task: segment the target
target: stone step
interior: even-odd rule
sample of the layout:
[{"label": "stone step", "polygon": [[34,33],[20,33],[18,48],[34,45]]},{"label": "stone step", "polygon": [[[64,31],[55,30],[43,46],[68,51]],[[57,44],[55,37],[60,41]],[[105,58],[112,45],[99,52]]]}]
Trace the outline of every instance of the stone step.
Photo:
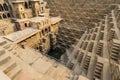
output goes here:
[{"label": "stone step", "polygon": [[94,72],[94,76],[100,79],[101,77],[102,68],[99,68],[98,70],[97,65]]},{"label": "stone step", "polygon": [[85,66],[88,66],[90,64],[88,63],[84,63]]},{"label": "stone step", "polygon": [[95,54],[101,55],[101,52],[100,51]]},{"label": "stone step", "polygon": [[5,50],[0,50],[0,55],[1,57],[4,53],[5,55]]},{"label": "stone step", "polygon": [[91,61],[87,61],[84,63],[88,63],[87,64]]},{"label": "stone step", "polygon": [[13,80],[15,79],[13,78],[16,78],[20,73],[22,71],[20,67],[16,66],[18,67],[16,67],[7,73],[5,74],[8,76]]},{"label": "stone step", "polygon": [[5,73],[11,70],[15,67],[16,67],[16,63],[13,61],[9,61],[9,62],[5,64],[2,66],[1,67],[1,71],[2,69]]},{"label": "stone step", "polygon": [[95,71],[102,71],[102,68],[97,66],[95,67]]},{"label": "stone step", "polygon": [[102,49],[98,49],[97,52],[98,53],[102,52]]},{"label": "stone step", "polygon": [[99,52],[95,53],[101,56],[101,52],[97,53]]},{"label": "stone step", "polygon": [[94,76],[100,79],[102,77],[98,74],[94,74]]},{"label": "stone step", "polygon": [[119,48],[113,48],[112,51],[119,52],[120,50]]},{"label": "stone step", "polygon": [[93,80],[102,80],[100,79],[99,79],[96,77],[95,76]]},{"label": "stone step", "polygon": [[1,57],[0,55],[0,65],[4,64],[5,63],[9,60],[11,59],[11,57],[6,55],[2,55]]},{"label": "stone step", "polygon": [[84,64],[87,64],[91,61],[89,60],[87,61],[85,61]]},{"label": "stone step", "polygon": [[0,67],[1,70],[4,71],[12,65],[14,64],[14,62],[9,60],[9,62],[1,66]]},{"label": "stone step", "polygon": [[8,42],[4,41],[0,41],[0,46],[2,46],[6,44]]},{"label": "stone step", "polygon": [[96,71],[96,69],[94,74],[96,74],[100,76],[101,76],[101,72],[100,71]]},{"label": "stone step", "polygon": [[97,63],[96,68],[102,68],[104,66],[100,65],[98,65]]},{"label": "stone step", "polygon": [[100,74],[102,72],[100,71],[96,69],[95,68],[95,73],[99,73]]},{"label": "stone step", "polygon": [[119,58],[117,57],[119,56],[111,55],[111,58],[115,59],[115,60]]},{"label": "stone step", "polygon": [[116,61],[118,60],[118,57],[116,56],[112,56],[110,57]]},{"label": "stone step", "polygon": [[101,53],[103,49],[99,49],[98,48],[97,53]]},{"label": "stone step", "polygon": [[104,45],[100,46],[99,44],[98,48],[102,48],[103,46]]},{"label": "stone step", "polygon": [[90,58],[91,57],[86,57],[85,60],[89,60]]},{"label": "stone step", "polygon": [[99,46],[103,46],[103,43],[99,43]]},{"label": "stone step", "polygon": [[94,71],[94,75],[100,77],[101,75],[101,73],[95,72]]},{"label": "stone step", "polygon": [[88,69],[90,60],[86,61],[86,59],[84,63],[84,68],[87,69]]},{"label": "stone step", "polygon": [[120,50],[120,45],[119,47],[113,46],[112,49],[119,50]]},{"label": "stone step", "polygon": [[100,68],[96,68],[95,71],[101,72],[103,70]]},{"label": "stone step", "polygon": [[114,50],[113,48],[112,52],[118,54],[119,54],[119,51],[118,50]]},{"label": "stone step", "polygon": [[11,46],[11,44],[7,44],[3,47],[6,49],[9,49]]},{"label": "stone step", "polygon": [[101,48],[96,49],[101,52],[103,49]]},{"label": "stone step", "polygon": [[118,47],[120,47],[120,44],[114,43],[113,42],[113,46]]},{"label": "stone step", "polygon": [[102,68],[103,66],[103,64],[101,64],[97,63],[96,66],[97,67],[98,67]]},{"label": "stone step", "polygon": [[97,62],[97,64],[103,65],[103,63]]},{"label": "stone step", "polygon": [[114,53],[119,54],[120,50],[112,49],[112,53]]},{"label": "stone step", "polygon": [[20,69],[16,71],[11,75],[10,76],[11,79],[13,80],[23,71]]},{"label": "stone step", "polygon": [[89,59],[85,59],[86,63],[87,62],[91,59],[87,58]]},{"label": "stone step", "polygon": [[119,57],[119,54],[115,53],[112,53],[112,56],[116,56]]}]

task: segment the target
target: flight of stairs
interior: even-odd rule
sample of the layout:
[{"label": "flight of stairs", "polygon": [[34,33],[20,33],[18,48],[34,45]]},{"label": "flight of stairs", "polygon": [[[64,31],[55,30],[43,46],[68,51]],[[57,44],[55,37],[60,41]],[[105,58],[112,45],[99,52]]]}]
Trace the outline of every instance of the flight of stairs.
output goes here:
[{"label": "flight of stairs", "polygon": [[111,41],[114,37],[115,31],[111,30],[110,29],[109,38]]},{"label": "flight of stairs", "polygon": [[102,76],[103,64],[99,62],[97,62],[96,65],[94,73],[94,80],[102,80]]},{"label": "flight of stairs", "polygon": [[103,52],[103,43],[99,42],[98,45],[97,51],[96,54],[100,56],[102,56]]},{"label": "flight of stairs", "polygon": [[112,49],[111,56],[110,56],[112,60],[116,61],[117,62],[118,62],[120,54],[120,44],[116,43],[113,42],[112,47]]},{"label": "flight of stairs", "polygon": [[7,55],[9,54],[4,51],[6,50],[0,50],[0,70],[1,70],[12,80],[17,80],[15,79],[18,75],[19,77],[19,75],[22,71],[20,67],[18,66],[17,65],[14,60],[11,59],[11,56]]},{"label": "flight of stairs", "polygon": [[86,56],[84,61],[84,65],[83,67],[87,72],[89,67],[91,57],[90,56]]},{"label": "flight of stairs", "polygon": [[80,65],[83,58],[84,54],[85,53],[80,53],[82,54],[79,54],[79,56],[78,61]]}]

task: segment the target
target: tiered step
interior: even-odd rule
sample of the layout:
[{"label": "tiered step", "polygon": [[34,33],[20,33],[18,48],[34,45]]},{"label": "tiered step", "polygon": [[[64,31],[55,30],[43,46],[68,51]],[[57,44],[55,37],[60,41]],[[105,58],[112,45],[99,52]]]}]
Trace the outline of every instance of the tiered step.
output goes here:
[{"label": "tiered step", "polygon": [[17,66],[18,67],[16,67],[7,73],[5,74],[7,75],[13,80],[23,71]]},{"label": "tiered step", "polygon": [[5,72],[6,74],[8,72],[15,67],[16,67],[16,66],[15,62],[10,60],[10,61],[1,66],[1,70]]},{"label": "tiered step", "polygon": [[101,43],[98,43],[98,46],[96,54],[100,56],[104,55],[103,54],[103,43],[99,42]]},{"label": "tiered step", "polygon": [[0,46],[2,46],[6,44],[8,42],[4,41],[0,41]]},{"label": "tiered step", "polygon": [[96,34],[93,34],[92,40],[95,40],[96,38]]},{"label": "tiered step", "polygon": [[4,53],[5,55],[5,50],[0,50],[0,55],[1,57]]},{"label": "tiered step", "polygon": [[120,49],[120,44],[114,43],[113,42],[112,48],[111,59],[115,61],[118,61],[119,57]]},{"label": "tiered step", "polygon": [[1,65],[1,70],[8,76],[12,79],[10,80],[14,80],[15,76],[16,78],[22,70],[19,68],[15,62],[10,60],[10,61],[5,64],[2,66]]},{"label": "tiered step", "polygon": [[76,53],[74,53],[74,58],[76,59],[78,56],[80,51],[78,49]]},{"label": "tiered step", "polygon": [[85,58],[84,65],[85,66],[83,66],[85,70],[88,70],[90,62],[91,57],[90,56],[86,56]]},{"label": "tiered step", "polygon": [[85,53],[81,53],[79,56],[78,61],[80,65],[83,58],[84,54]]},{"label": "tiered step", "polygon": [[94,73],[94,80],[102,80],[102,74],[103,68],[103,64],[99,62],[97,62],[96,65]]},{"label": "tiered step", "polygon": [[4,54],[0,56],[0,65],[2,65],[6,63],[11,59],[10,56],[7,56]]},{"label": "tiered step", "polygon": [[111,41],[114,37],[115,31],[111,30],[110,31],[109,38]]},{"label": "tiered step", "polygon": [[101,32],[99,38],[101,40],[105,39],[104,38],[104,34],[105,33]]},{"label": "tiered step", "polygon": [[88,46],[89,46],[88,51],[91,52],[93,51],[94,43],[95,42],[91,42]]},{"label": "tiered step", "polygon": [[0,50],[0,70],[2,70],[7,76],[11,78],[11,80],[14,80],[15,76],[16,78],[22,70],[20,69],[14,61],[15,60],[12,60],[10,56],[7,55],[7,52],[6,54],[4,50]]},{"label": "tiered step", "polygon": [[85,42],[83,49],[86,50],[88,43],[89,42]]}]

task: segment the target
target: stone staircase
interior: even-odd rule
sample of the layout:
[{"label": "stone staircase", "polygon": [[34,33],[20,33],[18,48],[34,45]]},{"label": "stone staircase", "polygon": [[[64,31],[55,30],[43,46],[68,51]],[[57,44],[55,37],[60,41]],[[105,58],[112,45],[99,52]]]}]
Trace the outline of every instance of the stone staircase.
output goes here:
[{"label": "stone staircase", "polygon": [[110,56],[112,60],[116,61],[117,63],[119,61],[120,51],[120,44],[116,43],[113,42],[112,45],[112,49],[111,56]]},{"label": "stone staircase", "polygon": [[102,56],[103,52],[103,43],[99,42],[98,45],[97,51],[96,54],[100,56]]},{"label": "stone staircase", "polygon": [[10,56],[3,50],[0,50],[0,70],[2,70],[7,76],[11,78],[11,80],[15,80],[15,79],[22,71],[20,67],[18,66],[17,65],[14,60],[12,60]]},{"label": "stone staircase", "polygon": [[91,57],[90,56],[86,56],[84,61],[84,65],[83,67],[87,72],[89,67]]},{"label": "stone staircase", "polygon": [[80,65],[83,58],[84,54],[85,53],[80,53],[78,57],[78,61]]},{"label": "stone staircase", "polygon": [[94,73],[94,80],[102,80],[102,76],[103,64],[99,62],[97,62],[96,65]]},{"label": "stone staircase", "polygon": [[109,39],[112,40],[114,38],[115,32],[116,31],[110,30]]}]

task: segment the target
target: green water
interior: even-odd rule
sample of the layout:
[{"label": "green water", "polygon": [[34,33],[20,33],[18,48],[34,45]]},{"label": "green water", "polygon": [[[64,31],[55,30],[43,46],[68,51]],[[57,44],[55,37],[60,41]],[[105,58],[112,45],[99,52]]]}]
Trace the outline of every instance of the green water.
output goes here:
[{"label": "green water", "polygon": [[61,55],[65,53],[65,50],[57,47],[58,48],[52,49],[48,52],[48,55],[53,57],[59,60],[61,56]]}]

